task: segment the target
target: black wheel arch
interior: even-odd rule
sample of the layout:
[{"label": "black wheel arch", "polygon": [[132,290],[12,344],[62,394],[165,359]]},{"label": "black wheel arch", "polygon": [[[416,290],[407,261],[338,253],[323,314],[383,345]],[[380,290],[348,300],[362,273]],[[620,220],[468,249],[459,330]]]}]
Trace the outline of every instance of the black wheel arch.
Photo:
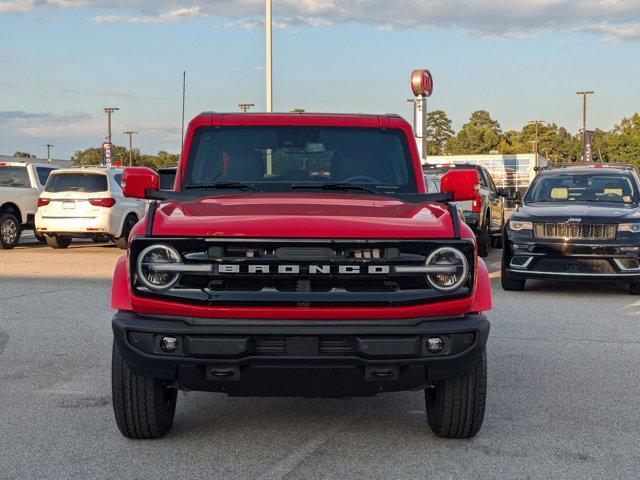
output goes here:
[{"label": "black wheel arch", "polygon": [[19,207],[14,203],[10,202],[7,202],[0,206],[0,215],[7,213],[10,213],[16,216],[21,225],[23,221],[21,212]]}]

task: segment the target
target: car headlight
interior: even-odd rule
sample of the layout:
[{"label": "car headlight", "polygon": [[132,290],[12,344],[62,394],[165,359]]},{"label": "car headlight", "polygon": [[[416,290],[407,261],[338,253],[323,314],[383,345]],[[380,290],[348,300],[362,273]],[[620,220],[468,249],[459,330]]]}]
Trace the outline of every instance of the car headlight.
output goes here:
[{"label": "car headlight", "polygon": [[640,233],[640,223],[624,223],[618,225],[618,232]]},{"label": "car headlight", "polygon": [[161,244],[157,244],[145,248],[140,254],[137,261],[137,271],[138,277],[143,284],[150,289],[157,291],[162,291],[172,288],[178,281],[180,277],[180,273],[170,268],[171,264],[181,264],[181,258],[178,252],[173,248],[169,246]]},{"label": "car headlight", "polygon": [[533,223],[529,221],[520,221],[510,220],[509,223],[509,228],[514,231],[531,230],[533,229]]},{"label": "car headlight", "polygon": [[426,267],[450,267],[451,272],[443,273],[427,273],[427,280],[432,287],[443,292],[449,292],[457,289],[465,283],[468,277],[469,271],[469,267],[467,259],[461,251],[455,248],[449,247],[442,247],[432,252],[427,258],[426,263]]}]

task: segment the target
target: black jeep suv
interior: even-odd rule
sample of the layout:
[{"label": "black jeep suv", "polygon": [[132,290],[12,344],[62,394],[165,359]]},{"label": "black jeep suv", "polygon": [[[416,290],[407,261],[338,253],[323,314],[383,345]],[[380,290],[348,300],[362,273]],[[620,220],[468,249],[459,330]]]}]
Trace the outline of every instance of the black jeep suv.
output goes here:
[{"label": "black jeep suv", "polygon": [[543,170],[532,183],[519,207],[513,213],[504,229],[504,247],[502,261],[502,286],[505,291],[523,291],[527,278],[544,278],[575,281],[580,280],[625,282],[630,285],[630,293],[640,295],[640,177],[635,167],[624,164],[583,164],[557,165]]}]

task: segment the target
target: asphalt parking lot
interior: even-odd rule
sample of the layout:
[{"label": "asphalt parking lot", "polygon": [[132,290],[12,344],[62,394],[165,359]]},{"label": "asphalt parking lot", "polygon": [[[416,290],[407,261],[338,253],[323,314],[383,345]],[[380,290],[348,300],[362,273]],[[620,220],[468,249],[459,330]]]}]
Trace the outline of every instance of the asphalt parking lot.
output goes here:
[{"label": "asphalt parking lot", "polygon": [[[38,244],[26,235],[21,247],[0,253],[0,478],[188,478],[255,479],[466,478],[637,478],[640,471],[640,381],[640,299],[629,296],[624,287],[533,282],[524,293],[505,293],[500,289],[498,275],[492,275],[495,308],[490,314],[493,329],[489,342],[489,395],[484,427],[474,440],[440,440],[426,426],[422,393],[387,394],[373,398],[339,399],[228,398],[220,394],[180,393],[174,429],[165,439],[154,441],[129,441],[119,436],[110,404],[110,365],[111,343],[109,296],[111,272],[120,252],[113,246],[76,241],[68,250],[55,251]],[[498,269],[499,256],[494,250],[488,262],[493,273]]]}]

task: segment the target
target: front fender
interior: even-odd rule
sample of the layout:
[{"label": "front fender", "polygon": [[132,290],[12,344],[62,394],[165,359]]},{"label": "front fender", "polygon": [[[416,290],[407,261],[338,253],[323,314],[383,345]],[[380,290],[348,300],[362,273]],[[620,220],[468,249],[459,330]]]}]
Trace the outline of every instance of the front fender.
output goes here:
[{"label": "front fender", "polygon": [[477,269],[477,281],[472,308],[472,312],[482,312],[492,310],[492,294],[489,274],[487,266],[482,258],[478,258]]},{"label": "front fender", "polygon": [[131,311],[133,310],[131,302],[129,279],[127,264],[127,255],[125,254],[120,257],[117,261],[113,277],[111,293],[111,307],[118,310],[124,310]]}]

